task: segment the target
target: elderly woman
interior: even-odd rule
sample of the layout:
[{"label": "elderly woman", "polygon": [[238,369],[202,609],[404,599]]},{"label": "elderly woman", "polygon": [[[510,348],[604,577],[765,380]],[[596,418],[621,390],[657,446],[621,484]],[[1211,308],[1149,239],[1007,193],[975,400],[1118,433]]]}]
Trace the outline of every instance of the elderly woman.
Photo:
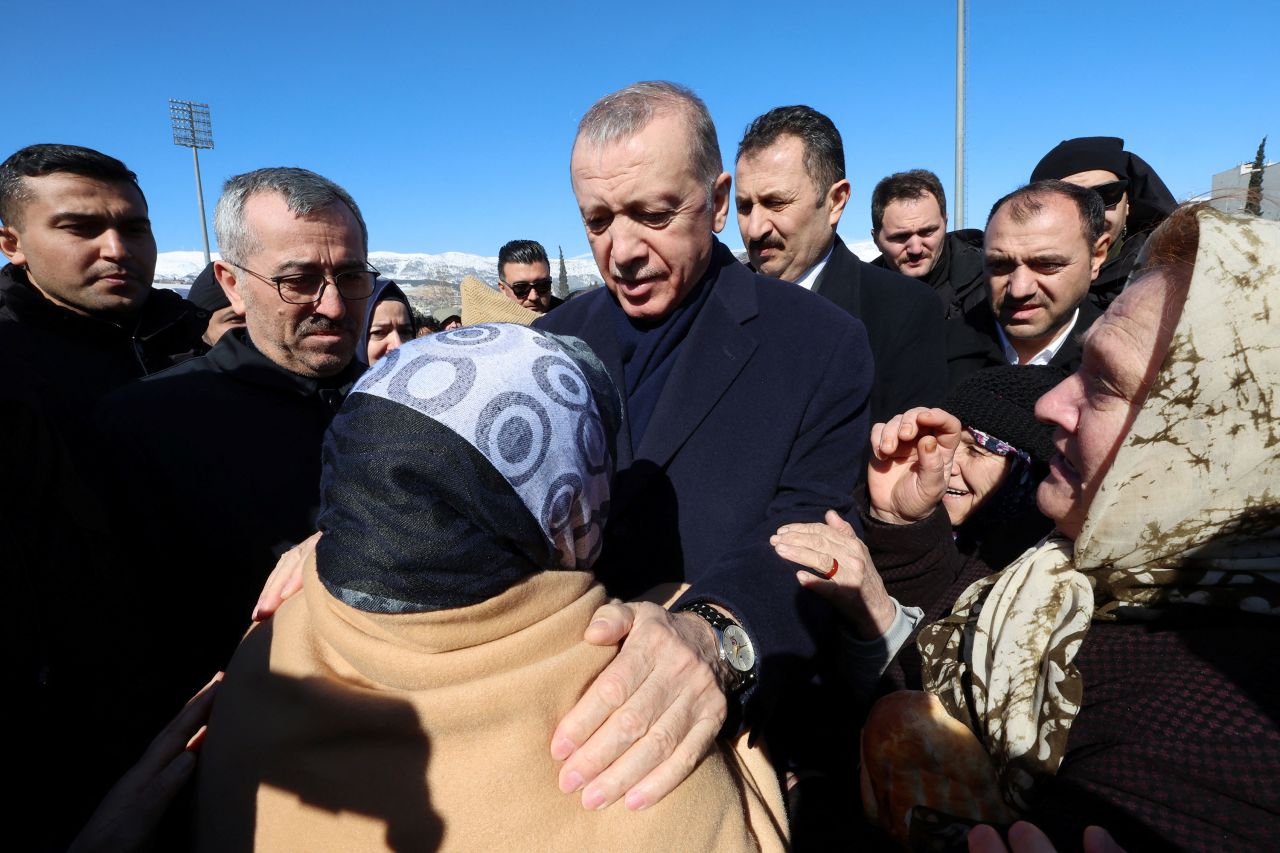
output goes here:
[{"label": "elderly woman", "polygon": [[[959,837],[975,822],[1033,821],[1061,846],[1078,847],[1086,823],[1102,824],[1127,848],[1268,849],[1280,832],[1280,592],[1280,398],[1280,224],[1194,208],[1177,211],[1150,239],[1146,269],[1087,334],[1082,368],[1039,401],[1037,414],[1055,425],[1057,454],[1037,499],[1057,530],[1001,572],[957,554],[938,504],[961,425],[941,410],[915,410],[873,430],[878,483],[865,535],[890,590],[910,578],[930,623],[895,660],[910,691],[889,694],[874,707],[863,730],[863,798],[868,817],[903,844]],[[777,539],[786,556],[823,571],[837,560],[847,577],[815,582],[824,594],[877,582],[866,551],[845,527],[784,527]],[[884,594],[868,596],[883,625],[897,618]]]},{"label": "elderly woman", "polygon": [[[553,728],[618,651],[582,641],[584,630],[606,595],[591,573],[606,522],[620,399],[598,360],[580,341],[512,325],[480,325],[419,339],[391,352],[366,373],[335,418],[325,443],[321,537],[303,578],[303,590],[247,635],[230,665],[201,751],[198,843],[208,850],[782,850],[781,792],[756,750],[713,752],[670,796],[646,809],[583,810],[578,797],[560,793],[550,745]],[[765,769],[756,777],[740,761]]]}]

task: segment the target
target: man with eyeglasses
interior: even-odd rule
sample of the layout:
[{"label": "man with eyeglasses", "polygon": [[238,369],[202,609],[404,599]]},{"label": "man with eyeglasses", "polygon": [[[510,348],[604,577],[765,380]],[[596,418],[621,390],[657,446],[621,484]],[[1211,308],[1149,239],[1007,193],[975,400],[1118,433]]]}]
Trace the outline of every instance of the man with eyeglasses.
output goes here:
[{"label": "man with eyeglasses", "polygon": [[270,168],[236,176],[227,181],[214,215],[221,258],[215,263],[215,276],[246,326],[229,330],[207,354],[120,390],[105,400],[99,414],[112,474],[106,486],[120,530],[116,578],[137,597],[131,609],[145,616],[137,674],[127,684],[146,686],[137,697],[139,737],[152,730],[227,661],[243,632],[259,591],[280,554],[313,532],[320,498],[321,445],[327,427],[363,367],[354,355],[376,272],[367,262],[367,231],[355,201],[344,189],[315,173],[295,168]]},{"label": "man with eyeglasses", "polygon": [[1031,173],[1031,181],[1056,179],[1091,188],[1102,196],[1110,245],[1106,261],[1090,289],[1089,300],[1103,311],[1125,287],[1147,237],[1176,207],[1176,201],[1156,172],[1141,157],[1124,149],[1124,139],[1111,137],[1082,137],[1063,141],[1042,158]]},{"label": "man with eyeglasses", "polygon": [[499,251],[498,260],[499,286],[504,295],[536,313],[544,314],[564,302],[552,294],[552,280],[548,257],[543,246],[533,240],[514,240],[505,244]]},{"label": "man with eyeglasses", "polygon": [[1079,367],[1082,355],[1080,336],[1103,313],[1087,299],[1091,282],[1096,279],[1111,246],[1101,197],[1091,189],[1062,181],[1044,179],[1021,188],[996,201],[989,216],[984,236],[984,266],[989,300],[974,307],[960,319],[948,321],[948,363],[950,388],[983,367],[1002,365],[1052,365],[1069,374]]}]

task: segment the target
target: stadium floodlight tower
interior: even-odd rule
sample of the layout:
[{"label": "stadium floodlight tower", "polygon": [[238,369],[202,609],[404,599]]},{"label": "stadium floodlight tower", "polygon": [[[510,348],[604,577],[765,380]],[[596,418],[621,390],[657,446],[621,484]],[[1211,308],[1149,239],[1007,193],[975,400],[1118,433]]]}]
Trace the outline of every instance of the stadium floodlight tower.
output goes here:
[{"label": "stadium floodlight tower", "polygon": [[211,262],[210,250],[202,187],[198,150],[202,149],[213,149],[214,145],[209,108],[207,104],[188,101],[169,99],[170,113],[174,145],[192,148],[194,164],[196,185],[204,249],[204,257],[206,266]]}]

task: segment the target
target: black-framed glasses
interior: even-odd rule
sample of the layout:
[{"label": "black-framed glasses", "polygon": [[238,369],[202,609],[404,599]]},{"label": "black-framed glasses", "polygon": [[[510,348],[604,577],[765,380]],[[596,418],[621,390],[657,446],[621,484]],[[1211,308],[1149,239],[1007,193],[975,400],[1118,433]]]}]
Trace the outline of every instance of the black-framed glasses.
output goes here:
[{"label": "black-framed glasses", "polygon": [[1090,187],[1101,196],[1105,206],[1108,210],[1116,207],[1122,199],[1128,187],[1128,179],[1120,179],[1115,181],[1102,184]]},{"label": "black-framed glasses", "polygon": [[227,261],[238,268],[274,286],[283,301],[290,304],[310,304],[320,301],[325,287],[331,283],[336,287],[342,298],[355,300],[368,298],[372,294],[379,271],[366,263],[364,268],[338,272],[331,276],[321,273],[308,272],[269,277],[234,262]]},{"label": "black-framed glasses", "polygon": [[530,290],[534,290],[539,295],[545,295],[549,293],[551,289],[553,280],[549,277],[530,281],[505,282],[499,279],[500,283],[509,288],[518,299],[525,299]]}]

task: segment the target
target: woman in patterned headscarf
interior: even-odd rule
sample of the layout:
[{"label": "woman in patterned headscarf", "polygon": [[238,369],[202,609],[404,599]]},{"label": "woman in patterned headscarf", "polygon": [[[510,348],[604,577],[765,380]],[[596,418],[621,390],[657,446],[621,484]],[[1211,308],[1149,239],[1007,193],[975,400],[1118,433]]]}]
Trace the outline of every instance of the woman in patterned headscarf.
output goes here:
[{"label": "woman in patterned headscarf", "polygon": [[607,514],[620,400],[601,364],[581,341],[513,325],[479,325],[414,340],[379,360],[350,394],[325,439],[320,541],[304,575],[302,591],[247,635],[227,671],[201,756],[198,838],[203,849],[328,850],[780,850],[784,843],[780,792],[770,772],[754,776],[731,750],[713,752],[675,792],[643,811],[583,809],[578,797],[560,793],[549,743],[556,724],[618,651],[582,642],[583,631],[606,595],[592,574]]},{"label": "woman in patterned headscarf", "polygon": [[[866,539],[891,591],[901,577],[928,578],[936,591],[916,646],[898,655],[906,684],[924,689],[890,694],[874,707],[862,732],[864,795],[867,814],[899,842],[923,846],[929,838],[961,839],[971,823],[1031,819],[1061,845],[1078,846],[1085,823],[1102,824],[1128,848],[1260,849],[1274,846],[1280,827],[1280,536],[1280,224],[1199,208],[1181,209],[1151,237],[1145,271],[1087,334],[1082,368],[1039,401],[1038,415],[1056,425],[1057,456],[1037,498],[1057,530],[1001,572],[958,559],[929,503],[958,439],[959,424],[941,411],[916,410],[873,432],[873,445],[892,486],[897,525],[869,518]],[[843,554],[826,540],[814,550]]]}]

